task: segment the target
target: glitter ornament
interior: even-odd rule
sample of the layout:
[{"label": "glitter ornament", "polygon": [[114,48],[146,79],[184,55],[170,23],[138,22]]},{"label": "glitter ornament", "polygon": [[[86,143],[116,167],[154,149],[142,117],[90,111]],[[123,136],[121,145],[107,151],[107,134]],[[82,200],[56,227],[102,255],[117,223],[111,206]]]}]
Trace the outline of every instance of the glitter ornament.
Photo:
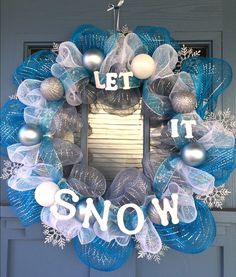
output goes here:
[{"label": "glitter ornament", "polygon": [[62,98],[64,94],[64,88],[60,80],[54,77],[51,77],[46,79],[41,83],[40,90],[44,98],[50,101],[54,101],[62,99]]},{"label": "glitter ornament", "polygon": [[178,113],[189,113],[195,110],[197,104],[195,95],[193,93],[187,92],[182,91],[182,92],[175,93],[171,98],[171,103],[174,111]]}]

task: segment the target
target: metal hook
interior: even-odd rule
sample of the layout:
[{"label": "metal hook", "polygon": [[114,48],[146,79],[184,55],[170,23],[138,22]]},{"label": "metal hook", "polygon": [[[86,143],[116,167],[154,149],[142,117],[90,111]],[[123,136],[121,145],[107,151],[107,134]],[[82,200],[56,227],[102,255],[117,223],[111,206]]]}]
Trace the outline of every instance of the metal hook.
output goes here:
[{"label": "metal hook", "polygon": [[118,9],[124,4],[124,0],[118,0],[120,1],[116,4],[118,5],[110,4],[109,3],[108,7],[107,11],[110,11],[114,9]]},{"label": "metal hook", "polygon": [[120,0],[117,5],[118,8],[119,6],[119,8],[124,4],[124,0]]},{"label": "metal hook", "polygon": [[124,0],[118,0],[120,1],[116,4],[118,5],[110,4],[108,6],[107,11],[112,11],[113,9],[113,23],[114,31],[119,31],[119,27],[120,15],[120,11],[119,11],[121,7],[124,3]]}]

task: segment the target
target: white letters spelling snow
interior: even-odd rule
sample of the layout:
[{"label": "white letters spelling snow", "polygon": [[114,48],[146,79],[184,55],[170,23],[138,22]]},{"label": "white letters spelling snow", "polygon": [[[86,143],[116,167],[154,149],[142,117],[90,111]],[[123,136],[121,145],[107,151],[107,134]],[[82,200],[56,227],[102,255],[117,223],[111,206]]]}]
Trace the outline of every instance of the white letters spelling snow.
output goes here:
[{"label": "white letters spelling snow", "polygon": [[[133,235],[139,233],[143,227],[145,220],[143,212],[141,208],[137,205],[133,203],[129,203],[124,205],[119,208],[117,215],[117,222],[118,226],[122,232],[129,235]],[[53,214],[57,219],[62,220],[68,220],[74,217],[76,213],[76,210],[75,206],[65,201],[61,198],[63,194],[68,194],[72,196],[72,199],[75,203],[79,201],[79,197],[70,189],[61,189],[56,193],[55,198],[55,203],[50,209]],[[171,196],[173,205],[171,207],[169,199],[163,199],[163,210],[159,204],[159,200],[156,198],[152,199],[152,204],[155,208],[160,217],[162,226],[166,226],[169,224],[168,217],[168,211],[170,214],[172,219],[172,223],[175,224],[180,223],[177,215],[178,207],[178,194],[174,193]],[[86,200],[87,205],[85,210],[85,214],[84,219],[82,226],[85,228],[89,228],[90,224],[90,219],[92,215],[96,219],[99,224],[102,231],[106,231],[108,227],[107,226],[109,216],[109,212],[111,204],[109,200],[104,201],[104,207],[103,212],[101,217],[94,205],[92,197]],[[130,230],[126,228],[124,220],[124,215],[126,210],[131,208],[135,210],[137,217],[137,225],[134,230]],[[58,212],[58,205],[63,207],[67,209],[69,214],[63,215]]]}]

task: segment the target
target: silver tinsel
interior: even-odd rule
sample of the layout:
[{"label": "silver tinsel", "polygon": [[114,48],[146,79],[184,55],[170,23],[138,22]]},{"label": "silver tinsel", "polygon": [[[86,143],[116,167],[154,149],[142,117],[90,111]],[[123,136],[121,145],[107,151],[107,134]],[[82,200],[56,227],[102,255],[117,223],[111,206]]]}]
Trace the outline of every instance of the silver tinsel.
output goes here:
[{"label": "silver tinsel", "polygon": [[67,242],[71,241],[67,239],[55,229],[43,223],[42,224],[44,228],[43,233],[45,236],[44,244],[45,243],[50,243],[54,246],[58,245],[57,246],[62,249],[65,247],[66,242]]},{"label": "silver tinsel", "polygon": [[216,208],[223,209],[223,205],[227,196],[231,193],[227,188],[226,189],[224,185],[223,186],[217,187],[214,188],[213,192],[208,195],[203,196],[197,195],[197,199],[201,200],[209,206],[209,208]]},{"label": "silver tinsel", "polygon": [[161,250],[156,254],[149,253],[142,250],[140,245],[137,241],[136,243],[137,255],[138,258],[145,258],[149,261],[154,261],[158,263],[160,263],[162,257],[165,256],[165,252],[171,248],[167,247],[169,246],[163,245]]}]

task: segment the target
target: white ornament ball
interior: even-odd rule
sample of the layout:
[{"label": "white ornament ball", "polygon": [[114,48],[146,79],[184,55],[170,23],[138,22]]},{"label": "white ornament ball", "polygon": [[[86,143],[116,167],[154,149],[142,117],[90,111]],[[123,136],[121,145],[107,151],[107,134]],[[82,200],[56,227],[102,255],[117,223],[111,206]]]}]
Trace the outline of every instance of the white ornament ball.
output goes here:
[{"label": "white ornament ball", "polygon": [[60,80],[54,77],[50,77],[41,82],[40,90],[44,98],[50,101],[56,101],[62,99],[64,95],[64,88]]},{"label": "white ornament ball", "polygon": [[140,54],[136,56],[135,56],[131,63],[131,69],[135,77],[139,79],[146,79],[150,77],[154,72],[156,66],[154,61],[152,57],[146,54]]},{"label": "white ornament ball", "polygon": [[53,205],[55,201],[55,196],[56,192],[60,189],[56,183],[50,181],[46,181],[44,182],[43,182],[36,188],[35,193],[35,199],[38,204],[44,207],[49,207]]}]

